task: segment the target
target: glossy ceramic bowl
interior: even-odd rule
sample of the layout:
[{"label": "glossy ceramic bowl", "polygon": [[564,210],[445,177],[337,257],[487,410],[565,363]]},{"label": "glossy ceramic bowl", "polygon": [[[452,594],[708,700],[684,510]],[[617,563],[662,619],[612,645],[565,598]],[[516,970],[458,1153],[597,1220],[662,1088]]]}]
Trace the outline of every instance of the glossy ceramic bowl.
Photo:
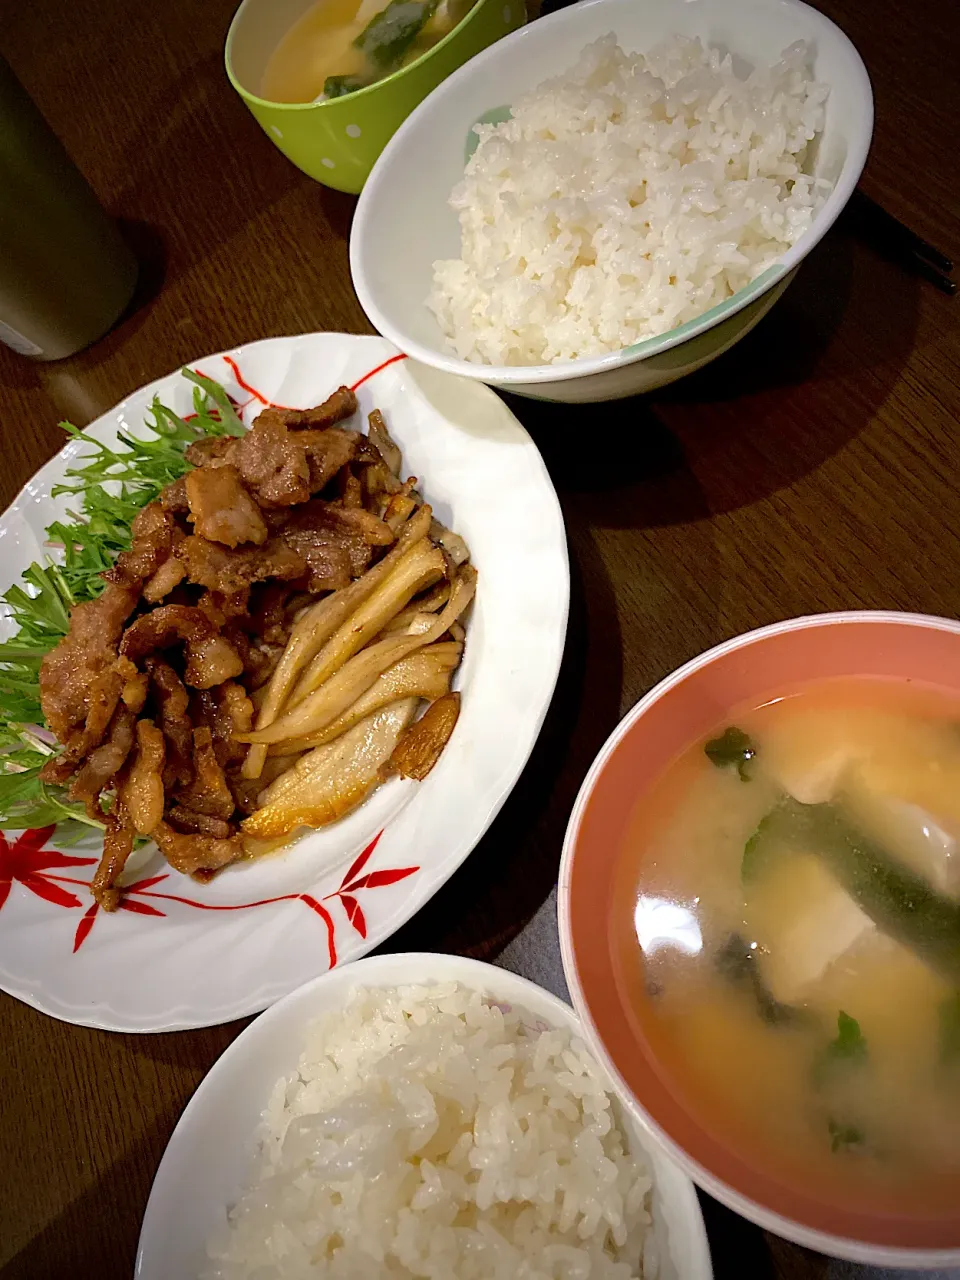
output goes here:
[{"label": "glossy ceramic bowl", "polygon": [[304,172],[328,186],[350,193],[359,192],[384,146],[412,110],[454,70],[525,21],[525,0],[479,0],[460,24],[419,59],[366,89],[321,103],[275,103],[257,96],[268,58],[284,35],[315,0],[243,0],[229,28],[225,51],[226,70],[232,84],[273,143]]},{"label": "glossy ceramic bowl", "polygon": [[[562,1028],[581,1034],[575,1013],[560,1000],[526,980],[504,970],[469,959],[446,955],[402,954],[370,957],[323,975],[282,999],[244,1030],[212,1068],[183,1113],[163,1157],[146,1207],[136,1267],[137,1280],[171,1280],[200,1274],[210,1233],[224,1222],[227,1206],[237,1198],[255,1153],[255,1130],[276,1080],[294,1069],[305,1044],[308,1026],[322,1013],[341,1007],[354,987],[457,981],[523,1013],[530,1023]],[[660,1280],[713,1280],[710,1256],[698,1200],[692,1183],[629,1116],[621,1116],[632,1151],[643,1151],[653,1175],[653,1228],[661,1260]]]},{"label": "glossy ceramic bowl", "polygon": [[702,1188],[748,1219],[795,1242],[831,1255],[886,1266],[941,1268],[960,1265],[960,1230],[956,1222],[850,1212],[831,1202],[812,1185],[799,1194],[720,1139],[689,1112],[641,1027],[634,1000],[625,997],[604,923],[610,921],[618,852],[638,794],[654,785],[663,768],[682,750],[708,734],[732,708],[749,700],[758,703],[798,683],[835,677],[921,678],[960,693],[960,622],[900,613],[856,612],[799,618],[740,636],[694,659],[661,682],[630,711],[601,750],[582,787],[566,834],[559,885],[559,921],[565,973],[589,1045],[607,1068],[626,1107],[665,1147]]},{"label": "glossy ceramic bowl", "polygon": [[[850,40],[827,18],[798,0],[584,0],[580,3],[539,20],[479,56],[444,82],[409,118],[381,154],[359,203],[350,240],[351,269],[358,297],[373,325],[400,348],[423,363],[524,395],[566,402],[589,402],[619,398],[665,385],[713,360],[747,333],[778,299],[796,267],[829,229],[854,190],[869,148],[873,119],[872,95],[866,71]],[[704,315],[665,334],[608,355],[540,366],[489,366],[464,361],[453,355],[424,301],[430,290],[434,260],[459,256],[459,223],[447,200],[463,173],[466,146],[474,124],[482,117],[493,120],[521,94],[570,67],[586,45],[613,30],[624,48],[645,50],[676,32],[728,47],[748,62],[773,63],[788,45],[802,39],[813,43],[815,76],[830,86],[824,132],[817,152],[816,173],[833,181],[835,187],[807,233],[787,254],[749,286]]]}]

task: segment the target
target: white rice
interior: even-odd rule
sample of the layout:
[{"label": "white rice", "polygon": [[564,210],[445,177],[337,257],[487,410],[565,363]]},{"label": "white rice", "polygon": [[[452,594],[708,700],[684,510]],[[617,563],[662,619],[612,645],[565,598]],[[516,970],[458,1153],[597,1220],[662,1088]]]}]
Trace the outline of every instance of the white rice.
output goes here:
[{"label": "white rice", "polygon": [[461,257],[436,263],[429,305],[458,357],[499,366],[553,363],[611,352],[686,323],[740,290],[768,268],[807,231],[831,184],[810,176],[812,143],[822,129],[828,88],[812,79],[809,47],[802,42],[789,47],[773,67],[756,67],[745,80],[736,76],[731,56],[679,35],[647,54],[625,54],[611,33],[585,49],[575,67],[512,104],[512,118],[503,124],[475,126],[480,142],[449,202],[461,221]]},{"label": "white rice", "polygon": [[258,1160],[253,1179],[210,1246],[205,1280],[292,1280],[424,1277],[430,1280],[628,1280],[655,1272],[648,1205],[651,1181],[645,1168],[628,1154],[598,1068],[580,1041],[559,1030],[524,1027],[517,1014],[456,983],[353,992],[346,1009],[323,1018],[311,1032],[296,1073],[278,1082],[263,1117]]}]

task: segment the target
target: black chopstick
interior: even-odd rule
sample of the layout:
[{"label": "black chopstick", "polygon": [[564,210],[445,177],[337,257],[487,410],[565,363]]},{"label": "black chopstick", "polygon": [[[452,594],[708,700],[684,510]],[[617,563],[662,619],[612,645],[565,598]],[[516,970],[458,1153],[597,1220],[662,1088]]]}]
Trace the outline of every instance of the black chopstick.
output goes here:
[{"label": "black chopstick", "polygon": [[934,284],[942,292],[952,297],[957,291],[957,282],[949,277],[954,268],[953,261],[890,214],[858,187],[850,200],[849,208],[859,231],[878,251],[896,259],[903,265]]}]

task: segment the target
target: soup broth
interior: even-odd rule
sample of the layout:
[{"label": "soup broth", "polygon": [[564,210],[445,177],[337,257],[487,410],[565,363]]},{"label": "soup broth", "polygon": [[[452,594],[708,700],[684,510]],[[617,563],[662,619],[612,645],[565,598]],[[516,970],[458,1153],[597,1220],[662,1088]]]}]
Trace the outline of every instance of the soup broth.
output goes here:
[{"label": "soup broth", "polygon": [[704,1129],[778,1182],[855,1211],[960,1220],[960,702],[928,687],[872,680],[842,680],[800,688],[764,705],[739,707],[712,737],[681,754],[637,805],[625,842],[611,928],[618,976],[642,1030],[682,1104]]},{"label": "soup broth", "polygon": [[260,88],[260,96],[272,102],[305,103],[349,93],[373,83],[418,59],[451,31],[474,5],[475,0],[394,0],[385,5],[382,0],[317,0],[283,36],[267,63]]}]

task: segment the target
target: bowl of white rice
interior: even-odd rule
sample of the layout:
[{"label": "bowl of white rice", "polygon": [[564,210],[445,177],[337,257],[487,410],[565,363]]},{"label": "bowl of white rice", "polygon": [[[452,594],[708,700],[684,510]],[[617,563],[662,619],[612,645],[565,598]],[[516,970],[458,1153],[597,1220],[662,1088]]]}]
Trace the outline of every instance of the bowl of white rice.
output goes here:
[{"label": "bowl of white rice", "polygon": [[361,195],[350,236],[351,271],[359,300],[376,328],[412,358],[437,368],[537,398],[581,402],[619,398],[666,384],[715,358],[755,326],[787,286],[800,263],[835,221],[859,180],[872,136],[873,106],[869,78],[855,47],[827,17],[797,0],[583,0],[500,41],[451,75],[413,112],[382,153]]},{"label": "bowl of white rice", "polygon": [[290,994],[253,1022],[218,1060],[186,1108],[163,1156],[146,1209],[136,1265],[137,1280],[381,1280],[713,1280],[705,1231],[693,1184],[616,1103],[601,1070],[582,1042],[576,1016],[567,1005],[524,979],[480,962],[449,955],[374,956],[331,971]]}]

